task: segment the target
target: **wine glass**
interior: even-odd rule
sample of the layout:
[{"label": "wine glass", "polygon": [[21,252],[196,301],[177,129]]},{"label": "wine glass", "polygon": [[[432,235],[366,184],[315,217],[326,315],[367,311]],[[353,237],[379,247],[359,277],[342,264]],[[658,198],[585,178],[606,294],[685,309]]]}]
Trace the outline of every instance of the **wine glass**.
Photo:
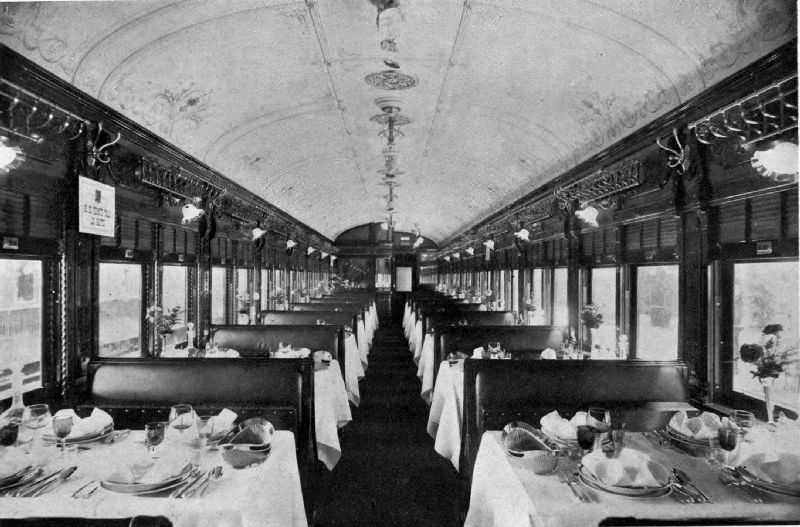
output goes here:
[{"label": "wine glass", "polygon": [[66,454],[66,439],[72,430],[73,424],[73,419],[72,415],[60,415],[57,413],[52,420],[52,428],[55,436],[61,443],[61,453],[62,461]]},{"label": "wine glass", "polygon": [[25,410],[23,416],[23,421],[26,427],[32,430],[31,450],[36,447],[38,438],[38,430],[44,427],[47,423],[51,416],[50,410],[48,404],[33,404],[25,407]]},{"label": "wine glass", "polygon": [[151,457],[157,446],[163,441],[165,434],[165,422],[150,422],[145,425],[145,443],[147,448],[151,453]]},{"label": "wine glass", "polygon": [[731,458],[731,454],[737,447],[740,431],[737,425],[732,421],[726,418],[723,418],[722,424],[718,430],[718,437],[721,448],[727,452],[724,463],[725,466],[730,466]]},{"label": "wine glass", "polygon": [[595,432],[595,439],[593,449],[593,451],[600,451],[602,447],[602,438],[609,431],[611,423],[610,414],[608,409],[597,407],[590,407],[587,412],[586,419],[586,425],[592,427]]},{"label": "wine glass", "polygon": [[595,438],[595,429],[588,425],[577,425],[577,439],[579,447],[583,450],[582,455],[586,455],[589,450],[593,446]]},{"label": "wine glass", "polygon": [[9,421],[0,426],[0,446],[9,447],[15,445],[18,437],[19,424],[15,422]]},{"label": "wine glass", "polygon": [[200,459],[202,460],[205,454],[206,447],[209,439],[213,434],[214,428],[214,417],[210,415],[203,415],[197,417],[196,423],[200,440],[199,448],[200,452]]},{"label": "wine glass", "polygon": [[746,436],[748,432],[755,424],[755,417],[753,413],[745,410],[733,410],[729,415],[729,419],[736,424],[740,431],[740,434],[743,441],[747,441]]},{"label": "wine glass", "polygon": [[500,351],[500,345],[499,341],[489,341],[488,344],[489,351],[491,355],[492,358],[497,358],[498,355]]},{"label": "wine glass", "polygon": [[187,404],[178,404],[171,407],[169,421],[171,427],[178,432],[179,436],[183,439],[183,435],[187,429],[191,427],[195,422],[196,415],[191,405]]}]

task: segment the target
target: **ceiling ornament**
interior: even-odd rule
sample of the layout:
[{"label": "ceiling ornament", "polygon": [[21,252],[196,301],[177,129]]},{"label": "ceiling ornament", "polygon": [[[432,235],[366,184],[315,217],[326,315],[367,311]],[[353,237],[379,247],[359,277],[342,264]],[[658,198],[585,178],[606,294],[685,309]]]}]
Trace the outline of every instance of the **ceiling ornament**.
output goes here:
[{"label": "ceiling ornament", "polygon": [[415,76],[395,70],[386,70],[372,73],[365,76],[364,80],[368,85],[385,90],[403,90],[413,88],[418,84],[418,80]]},{"label": "ceiling ornament", "polygon": [[641,163],[637,160],[627,160],[614,169],[601,169],[572,184],[554,190],[554,196],[560,201],[559,206],[563,209],[568,209],[575,201],[586,202],[603,199],[635,187],[641,184]]},{"label": "ceiling ornament", "polygon": [[764,150],[758,150],[752,155],[751,164],[761,176],[771,179],[777,183],[795,183],[798,179],[798,145],[794,143],[786,141],[776,141]]},{"label": "ceiling ornament", "polygon": [[798,127],[797,73],[794,74],[690,124],[689,129],[694,131],[698,141],[708,145],[723,141],[733,140],[738,143],[741,150],[749,146],[773,138]]},{"label": "ceiling ornament", "polygon": [[404,115],[386,114],[377,114],[371,117],[370,116],[370,121],[383,125],[402,126],[409,125],[412,121],[410,118]]}]

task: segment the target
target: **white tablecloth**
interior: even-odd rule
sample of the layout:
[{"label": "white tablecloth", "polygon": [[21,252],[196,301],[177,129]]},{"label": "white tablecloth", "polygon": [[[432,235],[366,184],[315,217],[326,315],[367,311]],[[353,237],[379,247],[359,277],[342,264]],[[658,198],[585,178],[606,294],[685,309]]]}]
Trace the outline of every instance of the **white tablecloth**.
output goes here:
[{"label": "white tablecloth", "polygon": [[430,334],[426,334],[424,338],[422,346],[419,347],[419,355],[415,357],[415,361],[418,365],[417,375],[421,382],[421,396],[426,403],[430,404],[431,400],[432,392],[434,388],[434,337]]},{"label": "white tablecloth", "polygon": [[[681,504],[669,496],[649,499],[623,497],[593,490],[594,495],[599,498],[598,503],[579,503],[566,485],[560,483],[556,474],[536,475],[527,467],[527,458],[512,458],[506,454],[500,443],[500,431],[490,431],[483,435],[474,468],[469,511],[464,527],[565,526],[597,525],[603,518],[611,516],[669,520],[686,519],[751,517],[769,521],[785,521],[800,522],[800,504],[797,499],[770,495],[770,503],[760,504],[750,503],[742,489],[726,487],[720,483],[716,474],[702,459],[679,453],[667,448],[658,449],[639,434],[626,434],[626,446],[645,452],[654,460],[668,467],[676,466],[689,474],[695,484],[711,498],[715,503]],[[577,462],[560,457],[559,467],[574,470]]]},{"label": "white tablecloth", "polygon": [[314,389],[315,407],[314,411],[317,446],[319,460],[323,462],[329,470],[333,469],[341,457],[341,448],[338,436],[338,429],[346,425],[352,418],[348,400],[348,395],[342,378],[341,371],[338,361],[332,360],[329,366],[314,371]]},{"label": "white tablecloth", "polygon": [[294,435],[287,431],[277,431],[274,437],[271,454],[264,463],[250,468],[237,470],[224,463],[219,451],[210,451],[207,460],[208,466],[223,465],[223,475],[219,480],[210,483],[202,498],[180,499],[153,497],[139,497],[111,492],[99,487],[88,499],[74,499],[70,496],[83,485],[111,474],[115,469],[144,454],[143,431],[135,431],[110,445],[90,443],[91,450],[79,451],[77,457],[78,470],[64,484],[38,498],[22,498],[0,497],[0,516],[8,518],[43,517],[123,518],[139,515],[164,516],[169,518],[175,527],[193,527],[242,526],[251,527],[272,526],[279,527],[288,526],[303,527],[307,525],[296,458]]},{"label": "white tablecloth", "polygon": [[359,406],[360,402],[359,379],[364,378],[364,371],[359,352],[358,346],[354,335],[350,334],[345,340],[344,361],[345,359],[345,383],[349,399],[355,406]]},{"label": "white tablecloth", "polygon": [[464,382],[463,361],[460,361],[452,366],[446,361],[441,362],[433,393],[427,428],[429,435],[435,439],[435,451],[450,461],[458,471],[461,441],[461,431],[463,411],[463,386]]},{"label": "white tablecloth", "polygon": [[359,356],[363,366],[363,369],[366,370],[368,366],[368,360],[369,348],[365,327],[363,320],[358,320],[358,327],[357,331],[358,337],[357,341],[358,345]]},{"label": "white tablecloth", "polygon": [[415,358],[418,357],[421,352],[423,341],[422,321],[418,320],[415,324],[409,342],[409,349],[412,353]]},{"label": "white tablecloth", "polygon": [[406,302],[404,310],[403,321],[403,329],[406,339],[409,339],[410,335],[411,315],[411,310],[409,302]]}]

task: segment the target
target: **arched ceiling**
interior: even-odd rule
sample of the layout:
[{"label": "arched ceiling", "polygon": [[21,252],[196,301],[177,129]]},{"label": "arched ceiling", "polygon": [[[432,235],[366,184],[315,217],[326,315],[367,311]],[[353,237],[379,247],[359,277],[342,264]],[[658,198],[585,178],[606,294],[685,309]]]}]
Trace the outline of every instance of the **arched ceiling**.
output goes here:
[{"label": "arched ceiling", "polygon": [[379,96],[396,95],[403,99],[402,112],[413,120],[398,143],[400,158],[395,218],[405,230],[417,224],[422,233],[439,243],[560,174],[796,36],[796,6],[792,0],[473,0],[399,0],[407,28],[398,40],[402,70],[419,78],[416,88],[391,92],[368,86],[363,78],[384,68],[374,5],[367,0],[276,0],[142,1],[16,3],[1,4],[0,41],[164,138],[330,238],[351,227],[384,219],[386,190],[377,171],[382,168],[380,126],[368,120],[379,111],[373,101]]}]

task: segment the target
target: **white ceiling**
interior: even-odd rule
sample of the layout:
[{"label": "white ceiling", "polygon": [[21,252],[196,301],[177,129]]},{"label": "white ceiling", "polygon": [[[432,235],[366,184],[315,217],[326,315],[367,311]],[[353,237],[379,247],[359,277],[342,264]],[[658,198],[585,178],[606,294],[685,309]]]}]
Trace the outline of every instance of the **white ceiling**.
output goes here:
[{"label": "white ceiling", "polygon": [[634,131],[796,36],[796,8],[793,0],[466,0],[399,0],[408,28],[398,40],[402,70],[420,79],[413,89],[387,93],[362,81],[367,74],[384,69],[374,6],[367,0],[218,0],[214,1],[152,1],[5,3],[0,21],[0,41],[181,148],[330,238],[353,226],[383,219],[386,205],[378,169],[382,168],[380,126],[368,120],[379,111],[373,99],[394,94],[403,98],[402,112],[413,120],[398,143],[401,152],[395,218],[406,231],[417,224],[424,235],[441,242]]}]

